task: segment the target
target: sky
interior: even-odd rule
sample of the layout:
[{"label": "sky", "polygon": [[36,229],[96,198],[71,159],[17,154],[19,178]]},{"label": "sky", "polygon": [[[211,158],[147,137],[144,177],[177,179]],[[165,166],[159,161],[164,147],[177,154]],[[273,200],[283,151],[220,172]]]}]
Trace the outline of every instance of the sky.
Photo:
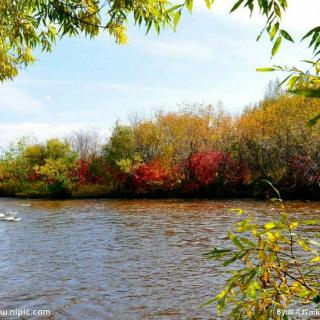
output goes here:
[{"label": "sky", "polygon": [[123,46],[117,45],[106,33],[93,40],[82,38],[66,38],[57,42],[54,52],[49,54],[38,54],[36,63],[24,70],[13,80],[0,85],[0,146],[4,146],[22,136],[33,136],[40,140],[55,136],[61,137],[80,129],[94,129],[106,137],[116,121],[126,123],[130,115],[137,113],[141,116],[149,116],[158,109],[176,110],[184,103],[191,103],[215,104],[222,100],[226,110],[234,114],[239,114],[245,107],[258,101],[263,97],[266,86],[271,79],[284,78],[284,74],[266,73],[256,73],[255,68],[278,64],[297,65],[298,60],[311,58],[312,52],[307,50],[307,43],[300,43],[299,39],[311,28],[317,25],[320,11],[320,0],[290,0],[283,26],[298,40],[294,45],[285,41],[276,57],[271,59],[271,45],[266,35],[257,43],[256,38],[263,25],[263,20],[258,14],[251,18],[245,9],[233,14],[228,14],[234,0],[216,0],[211,12],[206,9],[202,0],[196,0],[193,14],[186,13],[182,16],[177,32],[167,29],[158,36],[153,32],[145,36],[145,30],[130,24],[128,30],[128,44]]}]

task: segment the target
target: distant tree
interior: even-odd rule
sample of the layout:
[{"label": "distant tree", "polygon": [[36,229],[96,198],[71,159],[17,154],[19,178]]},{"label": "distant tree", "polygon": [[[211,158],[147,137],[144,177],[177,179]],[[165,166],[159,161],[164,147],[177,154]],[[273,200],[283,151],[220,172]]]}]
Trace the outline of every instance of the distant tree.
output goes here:
[{"label": "distant tree", "polygon": [[278,79],[275,81],[270,80],[265,89],[264,100],[274,100],[285,94],[285,92],[281,86],[279,81]]},{"label": "distant tree", "polygon": [[78,153],[79,158],[83,160],[90,160],[100,155],[101,151],[101,147],[100,138],[97,132],[93,130],[80,130],[74,132],[66,138],[66,142],[70,144],[71,148]]},{"label": "distant tree", "polygon": [[104,149],[105,158],[107,162],[113,165],[118,165],[123,162],[128,161],[130,162],[133,158],[135,153],[134,138],[132,128],[128,126],[121,125],[117,123],[109,140],[107,144]]}]

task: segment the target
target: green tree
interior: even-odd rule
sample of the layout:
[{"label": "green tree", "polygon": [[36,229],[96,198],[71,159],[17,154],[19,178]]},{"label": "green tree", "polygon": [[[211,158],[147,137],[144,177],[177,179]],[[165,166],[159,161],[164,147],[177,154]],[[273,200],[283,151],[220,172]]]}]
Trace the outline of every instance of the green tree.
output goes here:
[{"label": "green tree", "polygon": [[110,164],[119,167],[123,171],[128,171],[135,156],[135,150],[134,137],[133,132],[131,127],[122,125],[116,124],[112,134],[105,148],[104,152],[106,161]]},{"label": "green tree", "polygon": [[26,183],[27,175],[26,168],[28,165],[26,157],[22,156],[25,152],[27,148],[28,142],[27,138],[22,138],[16,143],[11,145],[1,157],[1,163],[6,177],[10,180],[17,180],[22,185]]},{"label": "green tree", "polygon": [[[52,139],[47,141],[45,145],[39,145],[31,146],[26,150],[25,154],[28,159],[32,159],[33,170],[40,176],[42,181],[45,183],[46,191],[49,195],[56,196],[64,196],[70,194],[72,186],[72,172],[76,170],[77,166],[77,160],[78,156],[76,152],[72,151],[70,145],[57,139]],[[39,149],[42,152],[38,153]],[[29,158],[31,154],[33,157]]]},{"label": "green tree", "polygon": [[44,143],[34,143],[32,144],[25,139],[21,139],[17,143],[12,145],[2,156],[0,160],[1,172],[1,182],[5,189],[13,189],[8,194],[13,195],[21,192],[25,195],[32,190],[31,194],[40,195],[53,195],[60,196],[70,193],[73,181],[73,173],[76,169],[78,156],[76,152],[72,151],[70,145],[57,139],[51,139]]}]

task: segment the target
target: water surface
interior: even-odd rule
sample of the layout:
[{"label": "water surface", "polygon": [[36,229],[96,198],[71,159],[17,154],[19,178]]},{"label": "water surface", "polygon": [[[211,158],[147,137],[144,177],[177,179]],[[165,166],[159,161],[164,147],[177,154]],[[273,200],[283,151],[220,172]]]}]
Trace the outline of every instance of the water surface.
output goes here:
[{"label": "water surface", "polygon": [[[22,220],[16,223],[0,221],[0,309],[51,309],[51,319],[115,319],[119,320],[166,319],[218,319],[214,308],[200,309],[199,305],[207,299],[214,295],[221,286],[225,276],[224,270],[217,263],[207,261],[202,255],[214,246],[226,246],[226,233],[237,218],[228,212],[230,208],[240,207],[246,210],[257,212],[259,220],[277,214],[278,209],[275,203],[246,200],[211,201],[157,200],[94,200],[60,201],[0,199],[0,211],[15,212]],[[306,216],[310,218],[318,215],[320,211],[319,203],[297,202],[288,202],[287,207],[289,212],[296,216]]]}]

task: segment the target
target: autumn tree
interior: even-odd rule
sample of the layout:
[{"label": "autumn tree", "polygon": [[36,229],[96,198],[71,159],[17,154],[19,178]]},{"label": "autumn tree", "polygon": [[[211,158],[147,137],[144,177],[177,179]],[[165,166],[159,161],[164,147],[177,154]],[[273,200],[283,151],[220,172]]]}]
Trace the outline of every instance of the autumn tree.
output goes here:
[{"label": "autumn tree", "polygon": [[[135,121],[132,125],[136,149],[142,157],[144,161],[149,161],[155,158],[160,158],[169,165],[183,162],[195,152],[208,150],[214,148],[223,148],[227,146],[224,143],[228,137],[227,130],[224,131],[223,127],[226,123],[231,124],[231,118],[221,110],[217,109],[210,105],[206,106],[194,105],[186,105],[177,112],[173,112],[165,113],[161,111],[157,112],[151,119],[143,119],[140,121]],[[223,134],[220,130],[226,134],[225,139],[221,139]]]},{"label": "autumn tree", "polygon": [[277,185],[283,181],[292,181],[289,166],[290,162],[296,157],[303,157],[305,160],[309,158],[320,164],[318,148],[318,142],[320,138],[320,131],[318,127],[310,127],[306,126],[307,120],[317,115],[320,111],[320,104],[318,99],[311,99],[303,97],[298,97],[282,96],[275,99],[268,99],[248,110],[237,120],[236,127],[236,133],[239,146],[239,155],[245,159],[249,166],[253,180],[265,179],[269,179]]}]

